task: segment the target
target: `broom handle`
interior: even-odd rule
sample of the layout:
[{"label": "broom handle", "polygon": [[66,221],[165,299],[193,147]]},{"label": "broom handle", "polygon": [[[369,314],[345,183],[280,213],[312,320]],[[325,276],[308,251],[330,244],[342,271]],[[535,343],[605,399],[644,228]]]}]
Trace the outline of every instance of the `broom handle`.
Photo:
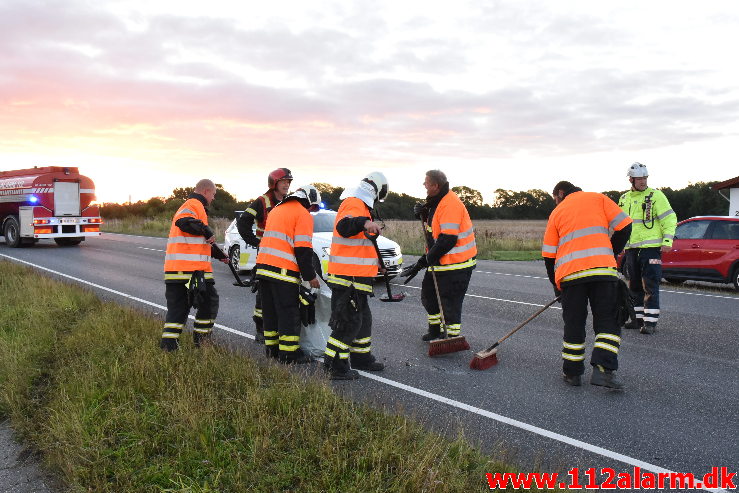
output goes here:
[{"label": "broom handle", "polygon": [[[428,266],[427,269],[431,272],[434,285],[437,302],[439,307],[441,320],[442,324],[442,329],[445,340],[448,336],[447,331],[447,327],[445,321],[444,313],[436,276],[434,270],[432,266]],[[424,239],[426,241],[426,223],[422,219],[422,228]]]},{"label": "broom handle", "polygon": [[500,344],[539,315],[552,305],[559,300],[559,296],[544,306],[526,320],[520,324],[490,347],[484,351],[489,352]]}]

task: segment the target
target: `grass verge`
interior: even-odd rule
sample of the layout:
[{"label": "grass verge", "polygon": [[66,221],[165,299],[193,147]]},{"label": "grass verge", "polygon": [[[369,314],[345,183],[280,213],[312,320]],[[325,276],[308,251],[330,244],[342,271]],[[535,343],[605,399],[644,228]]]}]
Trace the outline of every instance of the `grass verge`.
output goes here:
[{"label": "grass verge", "polygon": [[510,470],[507,466],[479,453],[461,437],[453,441],[424,430],[420,425],[402,416],[389,415],[369,407],[348,402],[334,394],[323,377],[291,373],[276,365],[259,364],[247,357],[214,346],[198,350],[186,343],[177,354],[162,353],[157,347],[161,321],[115,304],[102,301],[91,292],[47,278],[23,267],[0,260],[0,296],[5,306],[0,312],[0,416],[9,417],[23,438],[40,451],[49,469],[72,491],[119,492],[203,492],[350,491],[449,492],[486,490],[484,473]]}]

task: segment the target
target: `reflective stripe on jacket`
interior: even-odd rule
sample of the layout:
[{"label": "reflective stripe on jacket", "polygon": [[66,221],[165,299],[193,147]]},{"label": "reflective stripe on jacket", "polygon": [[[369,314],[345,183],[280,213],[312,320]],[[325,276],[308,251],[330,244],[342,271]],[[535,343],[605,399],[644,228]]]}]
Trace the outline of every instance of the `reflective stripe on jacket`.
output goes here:
[{"label": "reflective stripe on jacket", "polygon": [[372,278],[377,275],[379,264],[377,254],[371,241],[364,236],[364,231],[348,238],[341,236],[337,230],[338,222],[347,217],[365,217],[372,218],[369,208],[361,199],[354,197],[348,197],[342,202],[335,219],[329,261],[327,270],[329,274],[357,277],[365,277]]},{"label": "reflective stripe on jacket", "polygon": [[212,272],[211,257],[211,247],[202,235],[194,235],[183,231],[174,224],[180,219],[190,217],[200,220],[203,224],[208,225],[208,218],[203,204],[197,198],[190,198],[181,206],[173,217],[166,249],[164,268],[164,272],[192,272],[198,270],[206,272]]},{"label": "reflective stripe on jacket", "polygon": [[449,191],[441,200],[435,210],[432,218],[431,231],[434,241],[442,234],[457,236],[457,240],[454,247],[440,258],[440,266],[436,266],[433,270],[438,271],[451,270],[455,268],[465,268],[475,265],[474,257],[477,255],[477,251],[474,230],[468,211],[454,191]]},{"label": "reflective stripe on jacket", "polygon": [[555,282],[560,288],[560,282],[595,275],[616,275],[616,263],[611,244],[609,230],[620,230],[631,223],[631,219],[610,199],[603,194],[581,191],[572,193],[559,203],[549,217],[542,246],[542,257],[555,258]]},{"label": "reflective stripe on jacket", "polygon": [[[625,248],[642,248],[668,246],[672,246],[677,222],[677,217],[663,192],[648,187],[643,191],[628,191],[619,198],[619,207],[632,218],[633,222],[631,235]],[[650,207],[645,206],[649,203]]]},{"label": "reflective stripe on jacket", "polygon": [[312,248],[313,218],[304,206],[297,200],[289,200],[274,207],[268,216],[265,230],[260,245],[256,261],[258,267],[264,265],[294,271],[300,271],[295,256],[295,247],[301,247]]}]

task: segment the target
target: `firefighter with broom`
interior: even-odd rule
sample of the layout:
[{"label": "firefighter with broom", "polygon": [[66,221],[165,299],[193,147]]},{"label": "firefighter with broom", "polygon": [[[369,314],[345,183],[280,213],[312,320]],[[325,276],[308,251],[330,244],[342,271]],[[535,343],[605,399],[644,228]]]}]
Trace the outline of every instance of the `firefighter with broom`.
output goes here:
[{"label": "firefighter with broom", "polygon": [[548,276],[554,287],[555,294],[561,298],[564,333],[562,354],[564,379],[570,386],[580,386],[584,371],[587,307],[589,302],[593,317],[593,327],[596,335],[591,357],[592,373],[590,384],[615,389],[622,389],[623,385],[616,377],[621,330],[617,320],[618,298],[618,281],[615,256],[621,252],[631,233],[631,218],[619,208],[617,204],[603,194],[583,191],[569,182],[561,181],[554,187],[553,194],[556,206],[549,218],[543,240],[542,251]]},{"label": "firefighter with broom", "polygon": [[[209,340],[219,308],[219,298],[216,288],[212,270],[211,259],[216,238],[208,223],[207,208],[216,196],[216,185],[210,179],[201,179],[196,185],[193,192],[174,215],[169,233],[164,264],[165,295],[167,303],[167,311],[159,348],[169,352],[179,350],[179,340],[192,305],[197,309],[194,323],[193,336],[196,347]],[[221,260],[227,263],[229,259],[225,258]]]},{"label": "firefighter with broom", "polygon": [[[274,207],[288,195],[293,178],[290,170],[286,168],[278,168],[268,174],[268,184],[269,190],[255,200],[239,217],[236,224],[239,234],[248,245],[258,249],[266,226],[267,216]],[[256,326],[256,335],[255,342],[260,343],[264,341],[263,331],[262,302],[258,289],[258,282],[255,278],[252,282],[252,292],[256,292],[255,304],[252,316]],[[256,221],[256,231],[251,230]]]},{"label": "firefighter with broom", "polygon": [[255,269],[262,301],[264,326],[265,348],[267,356],[286,364],[304,364],[310,361],[300,348],[300,293],[301,279],[309,283],[311,288],[320,288],[319,283],[313,264],[312,238],[313,234],[313,218],[309,211],[318,211],[321,200],[319,191],[313,185],[306,185],[299,188],[274,207],[269,214],[256,261]]},{"label": "firefighter with broom", "polygon": [[465,206],[456,194],[450,190],[446,175],[441,170],[429,170],[423,184],[427,191],[426,204],[417,204],[414,211],[423,224],[427,251],[415,264],[402,270],[401,277],[406,277],[405,285],[422,269],[427,268],[422,284],[421,300],[428,317],[428,332],[422,336],[422,340],[430,342],[429,356],[449,353],[469,349],[469,345],[461,334],[462,305],[476,262],[477,250],[472,222]]},{"label": "firefighter with broom", "polygon": [[388,181],[382,172],[372,172],[362,179],[356,188],[346,190],[341,197],[342,201],[335,219],[328,269],[328,284],[332,291],[330,324],[332,332],[327,342],[324,358],[324,367],[333,380],[352,380],[360,377],[356,370],[371,371],[382,371],[384,367],[371,352],[372,316],[367,298],[373,295],[372,283],[380,267],[378,254],[371,238],[380,234],[381,226],[375,221],[373,213],[376,203],[384,201],[388,193]]}]

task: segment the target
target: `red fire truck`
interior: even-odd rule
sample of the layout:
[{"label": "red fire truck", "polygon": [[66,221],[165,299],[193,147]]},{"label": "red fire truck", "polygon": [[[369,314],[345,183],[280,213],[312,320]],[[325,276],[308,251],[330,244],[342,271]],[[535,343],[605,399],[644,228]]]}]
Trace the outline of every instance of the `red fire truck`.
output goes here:
[{"label": "red fire truck", "polygon": [[77,245],[89,236],[99,236],[102,222],[98,207],[92,204],[95,199],[94,184],[90,178],[80,175],[77,167],[60,167],[50,166],[8,171],[0,171],[0,232],[5,238],[5,243],[11,247],[29,246],[41,239],[53,239],[59,246],[68,246]]}]

